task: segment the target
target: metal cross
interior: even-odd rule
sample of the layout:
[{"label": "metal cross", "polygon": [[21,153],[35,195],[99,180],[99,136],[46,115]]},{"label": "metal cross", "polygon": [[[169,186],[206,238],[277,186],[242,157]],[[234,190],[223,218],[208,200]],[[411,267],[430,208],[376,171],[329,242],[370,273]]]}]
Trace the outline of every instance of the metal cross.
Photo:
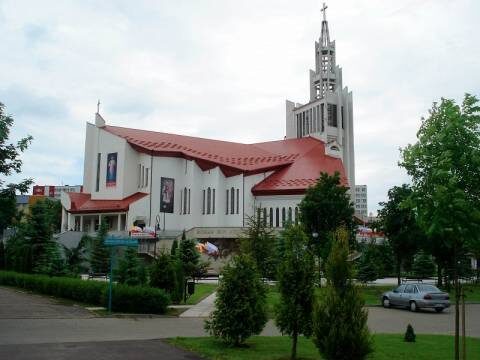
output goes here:
[{"label": "metal cross", "polygon": [[323,21],[326,21],[326,9],[329,7],[324,3],[323,2],[323,7],[321,8],[321,12],[323,12]]},{"label": "metal cross", "polygon": [[98,100],[97,107],[97,112],[99,115],[100,101],[101,100]]}]

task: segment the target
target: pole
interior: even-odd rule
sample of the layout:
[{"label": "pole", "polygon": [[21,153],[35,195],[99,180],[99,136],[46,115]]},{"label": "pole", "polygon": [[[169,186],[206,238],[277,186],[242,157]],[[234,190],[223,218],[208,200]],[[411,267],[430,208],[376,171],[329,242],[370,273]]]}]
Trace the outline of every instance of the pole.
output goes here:
[{"label": "pole", "polygon": [[163,232],[165,232],[165,224],[166,220],[165,222],[166,216],[164,211],[163,213]]},{"label": "pole", "polygon": [[465,327],[465,295],[464,288],[462,285],[461,289],[462,309],[462,359],[465,360],[466,360],[466,346]]},{"label": "pole", "polygon": [[114,251],[112,247],[110,254],[110,268],[109,285],[109,289],[108,308],[108,312],[111,313],[112,309],[112,291],[113,273],[113,258],[114,254],[113,251]]}]

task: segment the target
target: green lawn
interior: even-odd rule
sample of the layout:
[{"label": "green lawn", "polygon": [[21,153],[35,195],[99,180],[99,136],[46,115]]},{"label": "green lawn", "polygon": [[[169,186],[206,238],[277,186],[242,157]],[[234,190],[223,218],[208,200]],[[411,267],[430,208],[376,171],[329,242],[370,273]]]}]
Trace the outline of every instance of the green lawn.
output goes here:
[{"label": "green lawn", "polygon": [[215,291],[218,285],[216,284],[210,284],[196,283],[195,286],[195,290],[194,294],[187,299],[186,304],[189,305],[194,305],[201,301],[202,300]]},{"label": "green lawn", "polygon": [[[291,340],[287,337],[261,337],[257,336],[249,339],[246,347],[238,348],[232,348],[211,337],[197,338],[176,338],[167,340],[171,344],[199,354],[207,359],[224,360],[242,360],[246,359],[267,360],[289,359],[291,347]],[[375,351],[369,359],[376,360],[398,360],[410,359],[420,360],[453,359],[453,337],[440,335],[417,335],[416,343],[404,343],[403,335],[379,334],[374,336],[374,345]],[[301,337],[298,344],[298,359],[322,359],[311,340]],[[480,339],[467,338],[467,359],[480,359]]]}]

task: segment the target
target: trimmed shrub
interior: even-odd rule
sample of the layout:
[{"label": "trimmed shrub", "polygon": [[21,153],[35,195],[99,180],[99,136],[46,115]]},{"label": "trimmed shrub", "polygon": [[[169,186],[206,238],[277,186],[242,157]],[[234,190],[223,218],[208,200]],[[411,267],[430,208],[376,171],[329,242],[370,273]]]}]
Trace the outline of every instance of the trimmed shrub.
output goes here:
[{"label": "trimmed shrub", "polygon": [[[106,306],[108,299],[108,283],[96,281],[87,281],[79,279],[63,277],[51,277],[43,275],[36,275],[19,273],[8,271],[0,271],[0,285],[12,286],[21,288],[42,294],[69,299],[88,304]],[[116,311],[121,311],[137,313],[165,313],[170,302],[169,296],[163,290],[146,287],[119,285],[114,285],[112,291],[113,296],[112,309]]]},{"label": "trimmed shrub", "polygon": [[[163,290],[149,287],[137,286],[129,286],[120,284],[113,287],[112,292],[112,310],[116,311],[134,313],[150,313],[161,314],[165,313],[170,302],[170,296]],[[103,294],[103,303],[107,305],[108,299],[108,287]]]},{"label": "trimmed shrub", "polygon": [[404,341],[407,342],[415,342],[416,338],[416,336],[414,332],[414,330],[411,324],[408,324],[404,337]]}]

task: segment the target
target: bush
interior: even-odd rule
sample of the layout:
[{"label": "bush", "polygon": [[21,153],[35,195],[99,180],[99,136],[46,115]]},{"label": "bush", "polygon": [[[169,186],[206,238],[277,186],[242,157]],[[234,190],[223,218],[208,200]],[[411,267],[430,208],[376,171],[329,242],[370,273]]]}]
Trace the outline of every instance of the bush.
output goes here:
[{"label": "bush", "polygon": [[215,302],[215,309],[208,320],[205,323],[205,329],[212,335],[223,340],[227,343],[235,346],[239,346],[250,336],[261,332],[267,322],[266,307],[266,291],[257,271],[254,261],[249,257],[245,255],[240,255],[233,258],[231,263],[227,264],[222,272],[223,277],[219,285]]},{"label": "bush", "polygon": [[404,341],[407,342],[415,342],[416,336],[414,332],[414,330],[411,324],[408,324],[404,337]]},{"label": "bush", "polygon": [[166,253],[161,253],[154,262],[150,271],[150,286],[161,289],[168,293],[175,302],[179,302],[182,298],[183,293],[182,289],[184,286],[183,270],[182,265],[176,258]]},{"label": "bush", "polygon": [[[94,305],[106,306],[108,299],[108,283],[96,281],[87,281],[79,279],[63,277],[51,277],[44,275],[37,275],[25,274],[8,271],[0,271],[0,285],[17,287],[32,291],[37,293],[59,297]],[[112,291],[113,297],[112,308],[117,311],[121,311],[139,313],[165,313],[170,300],[168,295],[162,290],[146,287],[134,287],[123,285],[114,285]]]},{"label": "bush", "polygon": [[[116,311],[132,313],[148,313],[161,314],[165,313],[170,302],[170,298],[164,290],[149,287],[137,286],[130,286],[118,284],[112,288],[112,310]],[[103,302],[105,305],[108,301],[108,289],[103,294]]]}]

